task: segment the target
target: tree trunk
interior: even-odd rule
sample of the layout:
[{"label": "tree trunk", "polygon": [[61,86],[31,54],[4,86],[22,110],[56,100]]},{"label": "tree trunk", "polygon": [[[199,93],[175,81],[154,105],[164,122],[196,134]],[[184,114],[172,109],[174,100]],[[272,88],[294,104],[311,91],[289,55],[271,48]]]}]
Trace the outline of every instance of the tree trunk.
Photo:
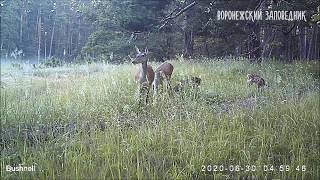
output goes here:
[{"label": "tree trunk", "polygon": [[78,33],[78,37],[77,50],[78,51],[81,45],[81,19],[79,16],[79,20]]},{"label": "tree trunk", "polygon": [[73,49],[73,35],[71,31],[70,34],[70,46],[69,55],[72,55]]},{"label": "tree trunk", "polygon": [[22,43],[22,39],[23,29],[23,12],[22,11],[24,10],[21,10],[20,21],[20,32],[19,39],[20,43]]},{"label": "tree trunk", "polygon": [[65,60],[68,48],[69,37],[68,34],[68,30],[67,26],[68,24],[64,26],[64,35],[66,36],[63,36],[64,38],[63,44],[64,42],[63,51],[63,59]]},{"label": "tree trunk", "polygon": [[292,61],[292,36],[290,32],[287,36],[288,37],[287,42],[287,59],[289,62]]},{"label": "tree trunk", "polygon": [[260,26],[257,24],[253,24],[251,25],[252,31],[252,35],[249,47],[250,47],[249,52],[249,58],[259,59],[261,57],[261,53],[260,30]]},{"label": "tree trunk", "polygon": [[193,32],[191,31],[185,31],[184,34],[184,48],[185,46],[184,51],[185,57],[189,57],[188,58],[192,56],[193,54],[193,42],[194,44],[193,36]]},{"label": "tree trunk", "polygon": [[68,52],[69,56],[71,54],[73,47],[73,39],[72,35],[73,37],[71,30],[70,25],[69,28],[69,41],[68,45],[69,43],[68,50],[69,48]]},{"label": "tree trunk", "polygon": [[282,44],[282,47],[280,49],[280,59],[283,61],[290,61],[289,54],[290,38],[290,34],[288,33],[284,33],[283,31],[282,35],[282,39],[281,37],[282,41],[281,40]]},{"label": "tree trunk", "polygon": [[22,4],[20,12],[20,26],[19,41],[21,46],[23,39],[23,30],[24,20],[24,16],[26,12],[26,5],[24,0],[22,0]]},{"label": "tree trunk", "polygon": [[[28,12],[26,12],[25,21],[26,28],[28,31],[29,27],[28,22],[29,24],[28,19]],[[30,39],[30,35],[32,34],[28,33],[25,33],[25,37],[26,36],[25,38],[28,42]]]},{"label": "tree trunk", "polygon": [[40,8],[38,12],[38,65],[40,62],[41,48],[41,29],[42,31],[41,26],[41,5]]},{"label": "tree trunk", "polygon": [[314,53],[314,57],[315,59],[319,59],[319,52],[320,54],[319,49],[319,31],[320,33],[318,26],[315,26],[316,30],[315,41]]},{"label": "tree trunk", "polygon": [[[272,28],[268,27],[262,27],[260,28],[261,34],[261,42],[260,40],[261,48],[261,59],[264,60],[268,55],[270,51],[270,44],[272,41],[273,35]],[[269,2],[265,1],[262,1],[259,9],[260,11],[264,11],[268,10],[268,6],[270,6],[270,0]]]},{"label": "tree trunk", "polygon": [[306,48],[307,50],[306,45],[306,28],[302,25],[300,25],[299,28],[299,47],[300,59],[306,59]]},{"label": "tree trunk", "polygon": [[53,22],[51,37],[50,44],[49,54],[49,58],[51,58],[52,54],[52,49],[54,36],[55,30],[55,25],[56,21],[55,20],[55,16]]},{"label": "tree trunk", "polygon": [[44,41],[44,58],[46,62],[47,56],[47,32],[45,32]]},{"label": "tree trunk", "polygon": [[312,33],[310,39],[309,46],[308,55],[307,59],[310,60],[314,58],[314,47],[316,42],[314,42],[316,34],[316,26],[318,25],[314,24],[312,26]]},{"label": "tree trunk", "polygon": [[207,57],[210,57],[210,52],[209,51],[207,39],[205,39],[204,43],[204,47],[205,53]]},{"label": "tree trunk", "polygon": [[319,28],[315,23],[314,29],[315,27],[314,32],[315,30],[314,37],[314,41],[313,54],[313,58],[316,59],[317,59],[317,50],[318,38],[318,34]]},{"label": "tree trunk", "polygon": [[261,42],[262,47],[261,48],[261,57],[262,59],[269,58],[269,57],[271,50],[272,46],[271,48],[271,43],[273,42],[275,33],[271,28],[263,28],[262,30],[263,34]]},{"label": "tree trunk", "polygon": [[[188,58],[192,56],[193,56],[193,50],[194,40],[194,36],[192,24],[192,18],[194,15],[194,11],[193,9],[189,9],[189,10],[185,12],[184,21],[184,28],[183,26],[184,34],[184,56]],[[192,0],[187,0],[186,3],[188,4],[190,4],[194,1]]]}]

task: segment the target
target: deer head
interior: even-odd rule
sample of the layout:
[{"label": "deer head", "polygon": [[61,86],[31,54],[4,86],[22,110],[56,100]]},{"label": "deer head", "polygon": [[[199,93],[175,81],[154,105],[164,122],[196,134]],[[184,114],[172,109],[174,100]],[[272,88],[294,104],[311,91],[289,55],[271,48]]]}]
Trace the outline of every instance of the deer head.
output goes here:
[{"label": "deer head", "polygon": [[146,47],[144,52],[141,52],[137,46],[135,46],[136,50],[137,53],[135,58],[133,59],[129,56],[132,61],[133,64],[137,64],[142,63],[140,64],[147,62],[147,59],[148,51],[147,47]]}]

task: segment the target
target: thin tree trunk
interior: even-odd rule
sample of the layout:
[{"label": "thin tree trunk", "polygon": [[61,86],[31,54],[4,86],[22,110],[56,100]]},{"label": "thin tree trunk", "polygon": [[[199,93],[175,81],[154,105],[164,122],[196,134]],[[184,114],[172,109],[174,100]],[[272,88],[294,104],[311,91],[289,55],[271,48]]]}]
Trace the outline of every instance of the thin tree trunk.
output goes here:
[{"label": "thin tree trunk", "polygon": [[306,59],[306,42],[305,44],[306,31],[305,26],[304,28],[301,24],[299,27],[299,49],[300,59]]},{"label": "thin tree trunk", "polygon": [[287,37],[288,37],[287,42],[288,42],[287,45],[287,59],[288,61],[292,61],[292,55],[291,57],[292,53],[292,37],[290,32]]},{"label": "thin tree trunk", "polygon": [[[317,49],[316,47],[317,54],[317,58],[319,61],[320,57],[320,40],[317,40],[319,41],[317,41],[317,45]],[[318,33],[317,37],[319,38],[317,39],[320,39],[320,32],[319,27],[318,29]]]},{"label": "thin tree trunk", "polygon": [[185,39],[184,37],[185,41],[184,43],[185,50],[184,48],[185,56],[187,57],[191,57],[193,54],[193,42],[194,44],[193,36],[193,32],[191,31],[187,31],[183,34],[185,34]]},{"label": "thin tree trunk", "polygon": [[81,19],[79,16],[79,21],[78,34],[78,38],[77,51],[80,47],[81,43]]},{"label": "thin tree trunk", "polygon": [[[190,10],[185,12],[184,23],[184,29],[183,27],[184,33],[184,56],[188,58],[192,56],[193,56],[193,51],[194,37],[192,23],[193,23],[191,18],[192,18],[194,14],[194,10],[192,9]],[[190,4],[194,1],[192,0],[187,0],[186,3],[188,4]]]},{"label": "thin tree trunk", "polygon": [[69,48],[69,57],[72,53],[73,49],[73,40],[74,42],[72,29],[71,25],[72,27],[71,23],[72,25],[71,19],[70,17],[69,22],[69,35],[70,39]]},{"label": "thin tree trunk", "polygon": [[70,40],[69,51],[69,55],[72,54],[73,46],[73,36],[71,30],[70,32]]},{"label": "thin tree trunk", "polygon": [[251,58],[259,59],[261,56],[261,47],[259,46],[261,46],[260,42],[261,44],[260,37],[260,26],[256,24],[252,24],[251,26],[252,28],[253,36],[250,42],[250,47],[249,51],[250,57]]},{"label": "thin tree trunk", "polygon": [[69,38],[68,31],[68,26],[67,28],[68,25],[69,24],[65,25],[64,29],[64,33],[66,37],[63,39],[65,39],[64,42],[63,54],[63,58],[65,59],[68,49]]},{"label": "thin tree trunk", "polygon": [[308,55],[307,59],[309,60],[313,59],[313,48],[314,50],[313,46],[314,48],[314,42],[313,44],[315,37],[315,33],[316,33],[315,29],[315,25],[312,25],[312,33],[310,39],[309,46]]},{"label": "thin tree trunk", "polygon": [[269,45],[273,42],[274,36],[275,35],[273,30],[270,28],[263,28],[262,31],[263,31],[263,35],[262,40],[264,41],[261,41],[262,46],[261,51],[261,58],[263,59],[268,58],[271,50],[271,45]]},{"label": "thin tree trunk", "polygon": [[[29,27],[28,24],[28,12],[26,12],[25,21],[26,29],[30,28]],[[25,39],[29,41],[30,40],[30,36],[31,34],[30,33],[26,33],[26,35]]]},{"label": "thin tree trunk", "polygon": [[[268,27],[261,27],[260,30],[262,33],[260,41],[261,47],[261,59],[264,60],[268,55],[269,50],[270,52],[270,42],[272,42],[272,35],[273,37],[272,29]],[[266,1],[262,1],[260,6],[259,9],[259,10],[264,11],[268,10],[268,6],[271,4]]]},{"label": "thin tree trunk", "polygon": [[24,10],[21,10],[20,21],[20,32],[19,39],[20,43],[22,43],[22,39],[23,29],[23,12],[22,11]]},{"label": "thin tree trunk", "polygon": [[303,34],[303,40],[302,38],[303,42],[303,46],[304,44],[303,51],[303,58],[306,59],[307,59],[307,27],[302,28],[304,29]]},{"label": "thin tree trunk", "polygon": [[47,54],[47,32],[45,32],[44,45],[44,58],[46,62]]},{"label": "thin tree trunk", "polygon": [[55,30],[55,23],[56,25],[55,16],[54,19],[53,23],[51,36],[50,45],[49,54],[49,58],[51,58],[52,54],[52,49],[54,36]]},{"label": "thin tree trunk", "polygon": [[38,12],[38,63],[40,63],[40,59],[41,47],[41,6],[40,4],[40,8]]},{"label": "thin tree trunk", "polygon": [[317,59],[317,51],[318,37],[318,26],[316,25],[314,25],[314,39],[313,54],[313,58],[316,59]]},{"label": "thin tree trunk", "polygon": [[209,51],[207,39],[205,39],[204,44],[205,54],[208,56],[206,57],[210,57],[210,52]]},{"label": "thin tree trunk", "polygon": [[23,30],[24,20],[24,16],[26,12],[26,5],[24,0],[22,0],[22,6],[20,12],[20,29],[19,38],[19,42],[22,43],[23,39]]}]

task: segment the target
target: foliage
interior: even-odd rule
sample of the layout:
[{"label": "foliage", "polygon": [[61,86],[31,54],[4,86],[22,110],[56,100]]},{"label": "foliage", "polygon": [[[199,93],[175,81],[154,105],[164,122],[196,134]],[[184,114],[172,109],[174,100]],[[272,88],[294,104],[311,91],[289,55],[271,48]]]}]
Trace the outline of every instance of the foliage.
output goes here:
[{"label": "foliage", "polygon": [[58,67],[63,65],[63,64],[62,60],[54,57],[50,57],[52,58],[46,59],[43,63],[42,62],[43,66],[48,67]]},{"label": "foliage", "polygon": [[84,6],[88,6],[91,2],[88,0],[58,0],[22,0],[20,1],[13,0],[9,1],[1,1],[2,9],[1,18],[1,54],[4,55],[9,54],[15,49],[23,50],[26,59],[37,57],[39,48],[41,59],[52,56],[67,59],[77,56],[91,31],[92,27],[88,25],[83,16]]},{"label": "foliage", "polygon": [[[82,54],[88,55],[88,54],[94,57],[103,55],[108,57],[112,52],[116,58],[114,58],[109,62],[119,62],[130,53],[135,45],[143,47],[147,45],[149,49],[158,50],[155,51],[157,60],[162,59],[166,56],[158,56],[163,53],[158,46],[157,41],[161,41],[163,34],[159,33],[150,33],[158,22],[159,17],[163,16],[163,9],[168,5],[170,1],[161,1],[157,0],[149,1],[136,0],[128,1],[117,1],[113,0],[111,1],[100,1],[94,4],[95,12],[90,9],[86,10],[86,15],[94,24],[98,26],[98,30],[90,35],[89,39],[85,46],[82,50]],[[140,37],[134,34],[136,32],[144,35],[148,33],[147,37]]]},{"label": "foliage", "polygon": [[318,23],[320,20],[320,4],[317,8],[317,13],[315,13],[312,17],[312,19],[313,21]]},{"label": "foliage", "polygon": [[[288,2],[275,0],[257,1],[251,2],[231,0],[227,1],[194,0],[125,0],[121,1],[117,0],[102,1],[98,0],[58,0],[22,0],[20,1],[1,1],[2,6],[2,23],[1,54],[7,57],[16,49],[22,50],[25,55],[23,59],[38,57],[38,61],[54,56],[70,62],[75,59],[79,60],[84,57],[99,58],[106,57],[104,61],[116,63],[122,62],[127,55],[132,53],[132,49],[136,45],[142,47],[148,46],[153,52],[151,59],[162,61],[173,57],[177,54],[183,54],[187,57],[207,56],[206,57],[242,56],[250,58],[273,58],[290,60],[297,59],[319,59],[319,37],[318,28],[315,24],[318,18],[317,8],[319,4],[318,0],[300,1],[296,0]],[[275,21],[217,21],[217,10],[255,10],[306,10],[307,22]],[[195,2],[190,9],[182,10]],[[307,39],[306,44],[300,39]],[[115,58],[108,58],[112,53]],[[305,37],[300,37],[305,33]],[[311,46],[306,45],[311,42]]]},{"label": "foliage", "polygon": [[1,53],[6,54],[8,54],[13,50],[18,47],[19,30],[18,29],[19,22],[18,5],[19,5],[18,1],[9,1],[9,3],[1,0],[1,43],[6,44],[7,47],[4,48],[6,52],[2,51]]}]

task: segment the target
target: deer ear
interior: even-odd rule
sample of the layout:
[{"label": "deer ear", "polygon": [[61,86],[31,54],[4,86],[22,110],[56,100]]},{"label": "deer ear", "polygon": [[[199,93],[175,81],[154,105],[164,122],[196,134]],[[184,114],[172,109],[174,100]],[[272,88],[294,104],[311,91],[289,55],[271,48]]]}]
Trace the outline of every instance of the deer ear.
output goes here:
[{"label": "deer ear", "polygon": [[145,53],[148,54],[148,51],[149,53],[147,46],[145,49]]},{"label": "deer ear", "polygon": [[136,51],[139,55],[140,51],[139,49],[136,45],[135,47]]}]

